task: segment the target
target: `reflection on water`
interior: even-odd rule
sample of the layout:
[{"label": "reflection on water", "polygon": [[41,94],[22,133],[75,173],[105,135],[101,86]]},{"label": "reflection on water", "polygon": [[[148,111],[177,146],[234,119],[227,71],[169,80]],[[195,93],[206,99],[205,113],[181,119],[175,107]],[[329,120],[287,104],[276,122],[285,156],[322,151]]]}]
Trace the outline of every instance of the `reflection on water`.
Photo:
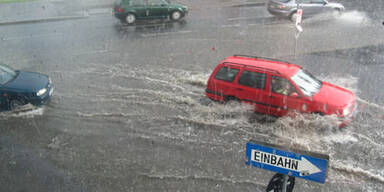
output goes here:
[{"label": "reflection on water", "polygon": [[187,26],[187,24],[186,20],[182,20],[177,22],[169,21],[156,20],[154,21],[141,21],[137,23],[134,25],[128,25],[120,23],[116,24],[116,28],[117,32],[121,35],[130,35],[135,34],[138,38],[141,34],[142,35],[154,34],[159,33],[176,32],[180,30],[181,30]]}]

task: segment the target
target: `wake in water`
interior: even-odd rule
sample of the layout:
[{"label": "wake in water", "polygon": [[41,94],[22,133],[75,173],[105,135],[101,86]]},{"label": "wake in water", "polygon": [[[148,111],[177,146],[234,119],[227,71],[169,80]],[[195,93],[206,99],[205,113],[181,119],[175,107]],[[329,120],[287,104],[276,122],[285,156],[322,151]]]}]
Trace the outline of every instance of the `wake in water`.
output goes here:
[{"label": "wake in water", "polygon": [[304,24],[308,23],[329,22],[334,22],[337,24],[347,25],[362,26],[367,26],[372,25],[372,21],[366,13],[355,10],[351,10],[353,11],[346,11],[340,14],[330,13],[326,13],[317,15],[313,17],[306,19],[302,20]]},{"label": "wake in water", "polygon": [[322,74],[317,78],[323,81],[328,82],[330,83],[346,89],[352,92],[357,96],[358,96],[360,92],[359,92],[357,84],[358,84],[358,78],[350,75],[331,74],[326,75]]},{"label": "wake in water", "polygon": [[[373,138],[368,133],[361,129],[361,122],[352,123],[346,130],[338,130],[333,123],[335,116],[323,116],[312,114],[300,114],[279,118],[273,121],[260,121],[255,119],[263,119],[263,115],[255,114],[251,105],[233,102],[224,104],[212,101],[206,98],[204,92],[210,72],[204,73],[168,68],[147,70],[128,68],[123,64],[110,66],[91,72],[103,76],[111,76],[139,80],[147,86],[140,88],[134,88],[120,84],[111,85],[113,91],[99,96],[105,102],[110,102],[114,104],[123,102],[127,105],[143,105],[154,111],[160,108],[168,108],[153,115],[140,111],[131,111],[131,113],[123,113],[126,111],[109,111],[97,113],[78,112],[79,117],[93,118],[101,116],[108,116],[108,118],[115,118],[119,121],[123,118],[129,119],[133,116],[142,116],[151,124],[148,129],[142,129],[138,130],[132,125],[133,134],[143,137],[163,139],[168,138],[179,141],[213,145],[235,145],[241,148],[243,144],[251,139],[268,139],[274,143],[288,146],[299,149],[330,154],[332,162],[341,162],[332,164],[328,178],[333,181],[343,181],[342,176],[347,182],[354,181],[348,177],[358,175],[366,180],[373,179],[377,181],[382,181],[383,173],[373,171],[376,165],[362,165],[355,168],[347,155],[355,152],[364,153],[366,145],[381,153],[381,140]],[[359,95],[358,78],[342,74],[320,75],[320,79],[345,88]],[[368,142],[377,142],[374,146],[370,146]],[[90,71],[79,71],[84,74]],[[371,109],[366,113],[372,113]],[[375,133],[381,133],[377,129]]]},{"label": "wake in water", "polygon": [[[124,66],[119,64],[114,66],[109,66],[109,71],[105,70],[103,75],[139,79],[160,90],[142,89],[130,89],[123,87],[114,87],[114,90],[123,91],[127,93],[130,98],[135,98],[134,102],[140,104],[145,103],[149,105],[155,105],[166,106],[180,112],[176,118],[189,122],[193,122],[197,125],[228,127],[247,133],[247,137],[253,137],[252,134],[260,133],[267,134],[286,140],[294,145],[300,146],[305,149],[309,148],[324,151],[328,150],[327,143],[332,142],[332,139],[323,139],[335,134],[335,127],[336,116],[323,116],[312,114],[298,114],[293,117],[286,117],[268,120],[265,115],[255,114],[251,105],[233,102],[225,104],[214,102],[206,98],[204,91],[208,79],[210,74],[182,70],[169,68],[152,71],[154,70],[130,69],[128,72]],[[350,90],[358,95],[357,85],[358,81],[357,77],[335,74],[331,75],[321,75],[320,79]],[[349,140],[354,140],[352,136]]]},{"label": "wake in water", "polygon": [[[235,102],[224,104],[212,102],[207,105],[201,105],[197,104],[189,111],[190,117],[184,118],[209,125],[219,125],[223,127],[235,127],[230,133],[234,135],[241,135],[242,139],[246,141],[250,139],[260,138],[260,135],[267,133],[266,135],[270,141],[274,141],[278,144],[288,146],[291,148],[323,153],[330,155],[330,169],[328,177],[331,182],[349,182],[354,183],[357,178],[360,184],[373,180],[380,183],[384,183],[384,172],[376,171],[375,165],[362,165],[356,166],[357,163],[343,158],[349,159],[348,154],[350,150],[354,149],[361,152],[366,149],[360,145],[364,145],[368,142],[362,140],[364,135],[366,140],[373,143],[364,132],[360,132],[361,126],[360,122],[354,122],[344,129],[340,129],[335,123],[339,121],[336,115],[330,116],[323,116],[315,114],[302,114],[300,113],[289,116],[282,117],[268,123],[262,123],[259,121],[250,121],[254,116],[259,114],[253,113],[253,106],[246,104],[240,104]],[[337,74],[331,74],[329,75],[321,75],[318,79],[337,85],[353,92],[357,98],[358,106],[363,102],[359,99],[358,78],[353,76],[348,76]],[[383,149],[379,143],[371,147],[380,153]],[[371,103],[365,102],[365,104],[379,110],[383,107]],[[357,148],[349,148],[344,152],[343,147],[353,145],[360,146]],[[204,82],[199,79],[193,79],[190,85],[196,85],[193,81]],[[201,83],[195,83],[202,87],[206,87]],[[375,111],[369,110],[368,113],[375,113]],[[231,133],[233,132],[238,132],[241,134]],[[371,190],[376,191],[375,187]],[[208,125],[204,127],[210,128]]]},{"label": "wake in water", "polygon": [[337,18],[338,21],[348,24],[352,24],[367,25],[371,25],[372,23],[371,19],[370,19],[366,13],[355,10],[351,11],[348,11],[343,13],[338,17]]},{"label": "wake in water", "polygon": [[[365,179],[364,178],[366,178],[369,180],[375,180],[380,183],[384,184],[384,175],[382,170],[380,175],[380,170],[366,170],[359,167],[353,166],[351,165],[354,163],[348,162],[342,162],[337,160],[330,162],[330,167],[336,170],[343,172],[344,174],[342,175],[344,180],[350,180],[351,176],[353,179],[356,175],[359,179],[355,178],[354,181],[355,182],[363,184],[365,183]],[[364,179],[362,181],[361,178],[362,178]]]},{"label": "wake in water", "polygon": [[44,108],[42,107],[37,107],[30,104],[27,104],[17,109],[10,111],[6,111],[0,112],[0,118],[1,120],[5,120],[9,118],[21,118],[19,117],[26,118],[34,118],[35,116],[39,116],[43,115],[44,111]]}]

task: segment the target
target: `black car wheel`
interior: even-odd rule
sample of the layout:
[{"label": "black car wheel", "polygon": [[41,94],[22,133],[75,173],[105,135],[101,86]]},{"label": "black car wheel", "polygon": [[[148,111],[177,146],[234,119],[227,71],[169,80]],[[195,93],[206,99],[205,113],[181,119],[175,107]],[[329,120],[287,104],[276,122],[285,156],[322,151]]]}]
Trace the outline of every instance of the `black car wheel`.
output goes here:
[{"label": "black car wheel", "polygon": [[175,11],[173,12],[172,12],[171,16],[171,20],[176,21],[180,20],[182,17],[182,13],[179,11]]},{"label": "black car wheel", "polygon": [[10,100],[9,104],[9,108],[10,110],[14,110],[19,108],[24,105],[25,105],[25,102],[21,99],[13,99],[11,100]]},{"label": "black car wheel", "polygon": [[125,22],[128,24],[134,24],[136,20],[136,16],[134,14],[130,13],[128,13],[125,18]]},{"label": "black car wheel", "polygon": [[341,16],[342,14],[342,10],[338,9],[340,8],[335,8],[333,11],[333,16],[337,18]]},{"label": "black car wheel", "polygon": [[297,16],[298,16],[296,11],[294,12],[290,15],[290,20],[294,22],[296,22]]}]

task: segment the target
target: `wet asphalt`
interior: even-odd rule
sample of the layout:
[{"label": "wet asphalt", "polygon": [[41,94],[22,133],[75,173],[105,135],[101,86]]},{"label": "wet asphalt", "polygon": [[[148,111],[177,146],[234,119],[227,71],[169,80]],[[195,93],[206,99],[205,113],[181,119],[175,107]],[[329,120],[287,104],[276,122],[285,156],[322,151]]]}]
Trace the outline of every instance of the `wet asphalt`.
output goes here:
[{"label": "wet asphalt", "polygon": [[[300,179],[296,180],[295,191],[381,191],[384,187],[384,133],[383,129],[384,95],[383,86],[384,58],[382,54],[384,47],[384,36],[380,8],[370,5],[367,11],[350,3],[347,12],[339,18],[324,16],[305,19],[303,23],[304,32],[299,36],[295,52],[295,27],[290,21],[271,17],[263,6],[241,7],[214,7],[193,9],[182,23],[162,23],[157,21],[130,26],[121,25],[111,14],[109,9],[90,10],[89,17],[73,20],[0,26],[0,61],[16,68],[49,74],[55,85],[55,94],[46,106],[21,112],[0,112],[0,191],[263,191],[274,173],[245,166],[245,143],[253,139],[329,154],[331,158],[326,184],[320,184]],[[244,54],[280,58],[303,66],[321,79],[352,90],[358,97],[359,111],[355,120],[344,130],[334,130],[329,124],[326,117],[282,118],[273,122],[262,122],[244,105],[212,103],[204,97],[205,83],[210,73],[220,60],[234,54]]]}]

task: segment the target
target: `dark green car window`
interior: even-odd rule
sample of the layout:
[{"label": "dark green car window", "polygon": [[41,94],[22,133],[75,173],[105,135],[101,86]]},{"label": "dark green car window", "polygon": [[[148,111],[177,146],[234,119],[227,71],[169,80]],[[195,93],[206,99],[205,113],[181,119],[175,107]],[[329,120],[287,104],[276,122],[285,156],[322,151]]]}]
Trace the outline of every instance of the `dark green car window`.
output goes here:
[{"label": "dark green car window", "polygon": [[144,6],[145,5],[145,1],[143,0],[131,0],[129,4],[129,5],[134,6]]},{"label": "dark green car window", "polygon": [[164,5],[168,4],[167,1],[163,0],[148,0],[148,5]]},{"label": "dark green car window", "polygon": [[6,66],[2,65],[0,65],[0,84],[4,84],[11,80],[16,76],[16,72],[12,69]]}]

